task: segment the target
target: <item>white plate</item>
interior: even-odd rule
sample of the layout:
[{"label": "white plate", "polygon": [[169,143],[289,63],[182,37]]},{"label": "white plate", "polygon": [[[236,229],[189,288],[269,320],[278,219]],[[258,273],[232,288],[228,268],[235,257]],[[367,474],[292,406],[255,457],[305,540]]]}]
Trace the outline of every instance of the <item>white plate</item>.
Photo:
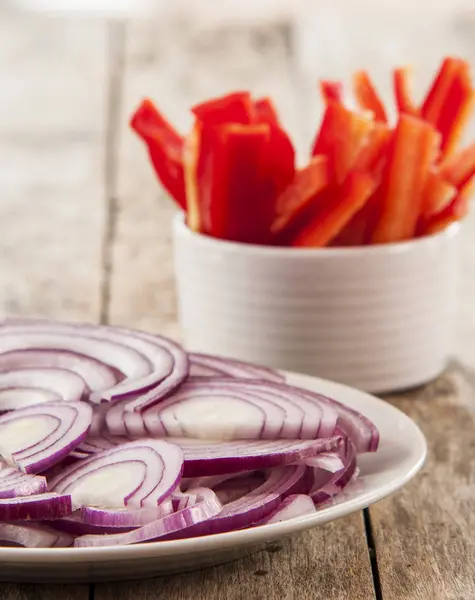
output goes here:
[{"label": "white plate", "polygon": [[249,553],[279,538],[323,524],[367,507],[397,490],[412,478],[422,466],[426,455],[426,444],[424,436],[411,419],[389,404],[366,393],[335,383],[303,375],[288,374],[288,382],[331,396],[363,413],[375,423],[381,434],[380,448],[376,453],[359,456],[360,476],[359,481],[331,506],[321,509],[315,514],[261,527],[198,538],[120,547],[47,549],[0,548],[0,581],[58,582],[98,581],[135,579],[169,573],[186,571],[229,561]]}]

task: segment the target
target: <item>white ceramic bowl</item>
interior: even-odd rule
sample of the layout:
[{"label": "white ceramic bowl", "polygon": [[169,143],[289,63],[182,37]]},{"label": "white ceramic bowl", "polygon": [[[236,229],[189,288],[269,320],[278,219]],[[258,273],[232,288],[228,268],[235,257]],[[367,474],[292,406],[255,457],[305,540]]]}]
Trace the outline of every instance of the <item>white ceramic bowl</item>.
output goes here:
[{"label": "white ceramic bowl", "polygon": [[189,350],[218,354],[321,377],[377,393],[398,390],[422,384],[436,377],[444,368],[452,349],[452,335],[458,283],[458,225],[453,226],[440,234],[403,243],[349,248],[297,249],[240,244],[218,240],[190,232],[180,215],[174,222],[174,254],[180,319],[186,345]]}]

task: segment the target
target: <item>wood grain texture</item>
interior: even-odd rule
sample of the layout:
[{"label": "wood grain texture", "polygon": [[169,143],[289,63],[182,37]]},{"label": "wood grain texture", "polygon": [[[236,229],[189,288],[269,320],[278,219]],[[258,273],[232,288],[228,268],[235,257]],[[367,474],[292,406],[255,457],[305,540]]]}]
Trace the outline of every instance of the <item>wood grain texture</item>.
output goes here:
[{"label": "wood grain texture", "polygon": [[[105,24],[63,20],[6,18],[3,14],[0,24],[0,80],[2,91],[0,98],[0,315],[35,315],[76,320],[97,321],[100,313],[102,244],[105,211],[104,180],[103,176],[107,51],[107,29]],[[0,584],[0,600],[89,600],[89,585],[32,585]]]},{"label": "wood grain texture", "polygon": [[231,563],[205,570],[186,574],[136,582],[116,584],[97,584],[95,590],[95,600],[151,600],[155,598],[165,598],[169,600],[270,600],[348,600],[371,600],[374,596],[372,580],[369,567],[367,546],[362,531],[362,519],[360,513],[269,546],[266,550]]},{"label": "wood grain texture", "polygon": [[0,288],[0,316],[22,314],[74,319],[97,319],[100,300],[102,237],[104,222],[103,152],[104,148],[106,60],[106,29],[104,25],[44,19],[20,21],[3,17],[0,23],[0,79],[2,90],[0,102],[0,270],[3,279]]},{"label": "wood grain texture", "polygon": [[421,474],[401,491],[371,508],[370,512],[382,589],[383,600],[461,600],[475,597],[475,583],[473,572],[475,553],[475,447],[474,380],[456,365],[447,374],[423,390],[389,399],[417,422],[427,437],[430,454]]}]

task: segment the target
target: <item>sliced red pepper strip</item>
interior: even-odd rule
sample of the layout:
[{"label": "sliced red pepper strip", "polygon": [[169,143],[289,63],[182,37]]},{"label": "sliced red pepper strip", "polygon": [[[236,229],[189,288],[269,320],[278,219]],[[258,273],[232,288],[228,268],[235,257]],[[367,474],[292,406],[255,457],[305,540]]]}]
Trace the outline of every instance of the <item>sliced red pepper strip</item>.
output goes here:
[{"label": "sliced red pepper strip", "polygon": [[439,171],[444,178],[458,188],[462,187],[465,183],[475,175],[475,142],[460,152],[445,159],[439,166]]},{"label": "sliced red pepper strip", "polygon": [[402,241],[412,238],[416,231],[417,222],[421,211],[422,190],[439,142],[439,137],[432,126],[418,118],[402,114],[399,119],[389,151],[388,160],[384,168],[379,200],[378,218],[370,240],[374,243],[382,243]]},{"label": "sliced red pepper strip", "polygon": [[373,121],[365,115],[360,115],[347,109],[340,103],[331,101],[327,105],[319,132],[313,146],[312,155],[326,155],[329,160],[330,177],[337,184],[343,183],[362,145],[366,139],[373,126]]},{"label": "sliced red pepper strip", "polygon": [[306,208],[329,184],[329,180],[328,157],[319,155],[312,158],[307,166],[297,171],[293,180],[289,186],[283,191],[277,199],[276,206],[276,217],[272,225],[271,230],[273,234],[278,235],[287,228]]},{"label": "sliced red pepper strip", "polygon": [[199,104],[194,105],[191,110],[195,117],[207,125],[217,125],[227,123],[233,123],[250,124],[253,120],[253,115],[254,109],[252,99],[249,92],[236,92],[221,97],[215,98]]},{"label": "sliced red pepper strip", "polygon": [[183,139],[159,112],[149,99],[144,99],[131,117],[130,126],[146,144],[156,174],[164,187],[182,208],[186,210],[186,201],[184,177],[182,158],[183,148]]},{"label": "sliced red pepper strip", "polygon": [[441,150],[444,157],[449,156],[454,150],[462,135],[463,129],[470,117],[475,98],[475,90],[473,89],[467,64],[467,66],[456,75],[447,93],[446,100],[442,107],[436,126],[437,130],[441,133],[442,139]]},{"label": "sliced red pepper strip", "polygon": [[439,171],[432,170],[428,174],[422,191],[421,208],[421,218],[426,219],[442,210],[449,205],[451,201],[457,194],[457,188],[445,179]]},{"label": "sliced red pepper strip", "polygon": [[294,239],[292,245],[299,247],[321,247],[326,245],[338,235],[353,216],[357,212],[365,205],[374,190],[376,183],[374,179],[369,173],[351,173],[335,195],[329,195],[326,202],[318,208],[312,220]]},{"label": "sliced red pepper strip", "polygon": [[255,121],[258,123],[268,123],[275,126],[279,127],[280,124],[278,116],[277,111],[272,101],[269,97],[262,97],[264,98],[257,99],[254,103]]},{"label": "sliced red pepper strip", "polygon": [[196,171],[197,197],[202,231],[214,237],[243,242],[264,244],[269,241],[271,224],[275,214],[276,199],[282,189],[288,185],[294,175],[294,157],[293,148],[287,148],[288,139],[285,133],[267,124],[244,125],[236,124],[226,124],[215,127],[202,126],[199,132],[199,158]]},{"label": "sliced red pepper strip", "polygon": [[410,71],[408,67],[402,67],[394,70],[393,77],[393,82],[396,105],[399,113],[406,113],[415,116],[419,116],[419,109],[411,99],[409,77],[410,79]]},{"label": "sliced red pepper strip", "polygon": [[[351,168],[351,172],[370,172],[376,181],[380,181],[381,173],[386,160],[388,148],[392,133],[388,126],[382,123],[376,123],[374,127],[369,133],[366,143],[362,146]],[[349,221],[332,243],[333,246],[350,246],[367,244],[377,217],[376,213],[378,201],[377,195],[373,194],[366,204]]]},{"label": "sliced red pepper strip", "polygon": [[443,62],[435,79],[421,106],[420,113],[423,118],[435,126],[438,122],[442,109],[447,99],[447,95],[452,84],[454,77],[464,68],[465,64],[462,60],[450,57],[447,57]]},{"label": "sliced red pepper strip", "polygon": [[369,131],[366,139],[360,148],[351,167],[351,171],[368,171],[376,174],[380,169],[385,158],[386,153],[390,140],[392,132],[385,124],[380,123],[376,123],[373,128]]},{"label": "sliced red pepper strip", "polygon": [[353,87],[356,100],[362,110],[368,110],[372,112],[376,121],[387,123],[387,116],[382,102],[367,72],[365,71],[358,71],[353,78]]},{"label": "sliced red pepper strip", "polygon": [[200,201],[198,185],[198,173],[200,154],[202,128],[202,124],[196,121],[191,132],[185,137],[183,153],[184,174],[187,205],[187,212],[186,219],[188,227],[193,231],[197,232],[202,231],[202,222],[200,206]]},{"label": "sliced red pepper strip", "polygon": [[331,101],[342,102],[343,100],[343,86],[342,82],[336,81],[324,80],[319,81],[320,92],[323,99],[326,103]]},{"label": "sliced red pepper strip", "polygon": [[451,224],[461,220],[466,217],[469,209],[469,201],[473,186],[470,181],[457,195],[449,205],[426,221],[419,230],[419,235],[428,235],[437,233],[445,229]]}]

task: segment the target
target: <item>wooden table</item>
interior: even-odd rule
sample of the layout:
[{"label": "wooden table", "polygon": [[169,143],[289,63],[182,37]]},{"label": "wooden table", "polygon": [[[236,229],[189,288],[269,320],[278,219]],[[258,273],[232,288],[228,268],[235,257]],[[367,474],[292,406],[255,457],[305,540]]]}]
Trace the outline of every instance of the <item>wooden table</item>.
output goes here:
[{"label": "wooden table", "polygon": [[[143,94],[153,96],[176,123],[186,126],[186,108],[195,100],[231,88],[242,87],[273,94],[301,149],[309,142],[319,104],[314,91],[315,70],[310,54],[319,48],[326,61],[323,73],[343,74],[355,64],[370,63],[381,73],[392,56],[382,41],[398,35],[387,18],[374,35],[383,52],[354,40],[352,59],[328,52],[328,31],[336,24],[327,14],[326,21],[282,22],[239,28],[224,25],[210,29],[186,20],[126,24],[101,21],[25,20],[3,17],[0,23],[0,274],[0,308],[7,313],[132,325],[178,337],[169,244],[172,207],[161,195],[140,145],[129,132],[126,119]],[[475,449],[474,424],[475,362],[473,288],[468,273],[474,261],[473,224],[468,222],[464,258],[465,272],[459,356],[440,379],[420,390],[388,398],[421,426],[429,441],[429,458],[421,474],[401,491],[367,510],[272,546],[268,550],[239,561],[197,573],[129,583],[65,586],[0,584],[0,600],[151,600],[159,597],[168,600],[253,600],[257,599],[368,600],[463,600],[475,597]],[[402,57],[417,53],[419,64],[434,68],[433,50],[426,47],[442,32],[446,50],[461,44],[467,57],[475,57],[475,49],[467,23],[457,19],[454,26],[434,20],[418,37],[400,39]],[[345,40],[352,28],[348,17],[340,33]],[[362,41],[362,16],[354,29]]]}]

